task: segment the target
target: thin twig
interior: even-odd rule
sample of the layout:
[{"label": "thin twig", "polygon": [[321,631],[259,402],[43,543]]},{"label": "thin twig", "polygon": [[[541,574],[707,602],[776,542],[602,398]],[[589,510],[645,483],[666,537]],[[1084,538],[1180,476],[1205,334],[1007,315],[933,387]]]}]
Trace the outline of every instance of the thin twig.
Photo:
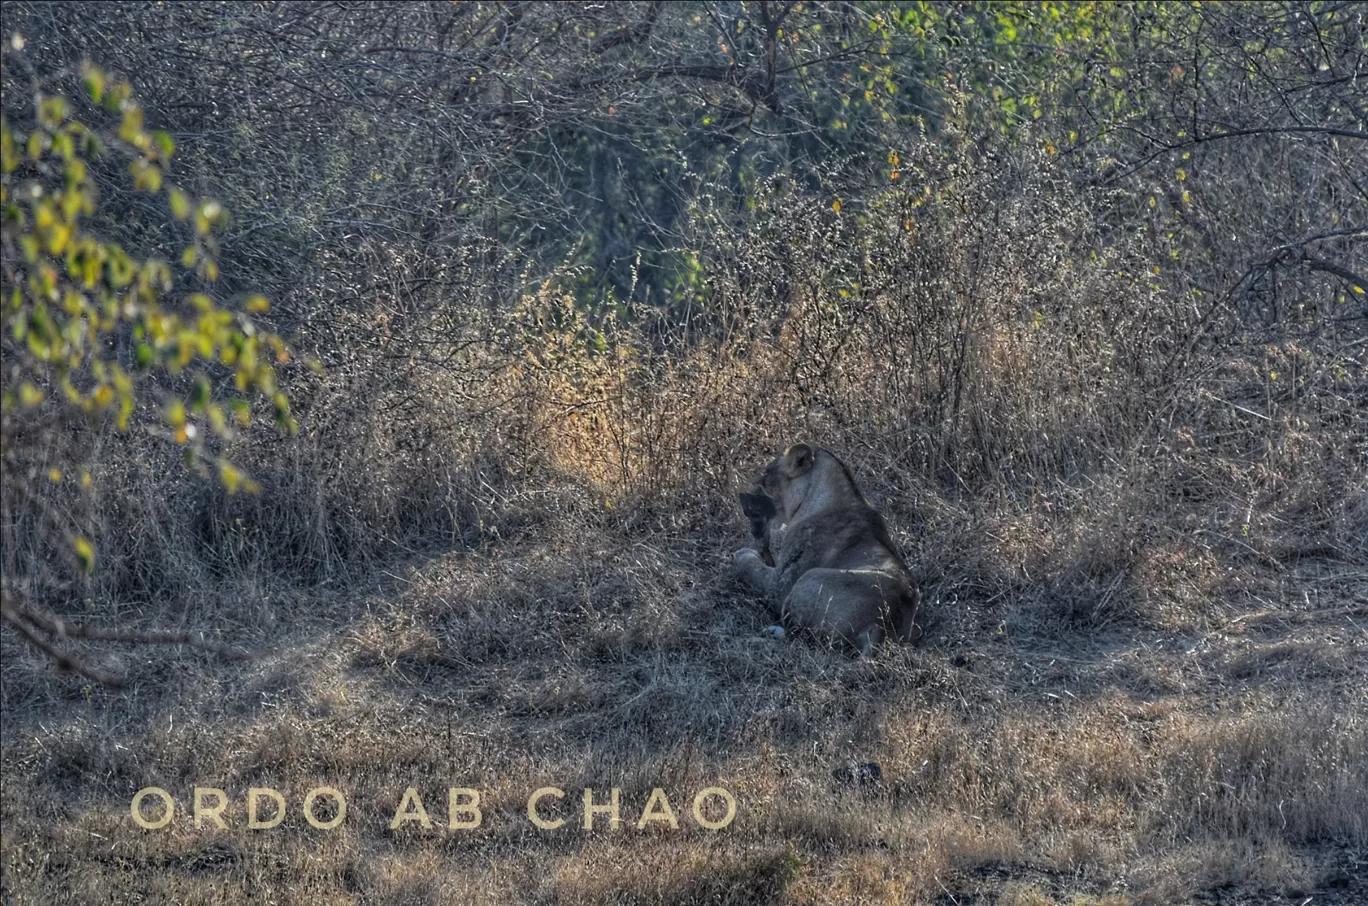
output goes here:
[{"label": "thin twig", "polygon": [[186,633],[152,631],[136,632],[96,628],[70,623],[52,614],[27,608],[17,603],[6,591],[0,599],[0,620],[12,626],[28,643],[51,659],[59,669],[70,671],[106,686],[117,687],[125,685],[125,678],[113,675],[56,646],[34,630],[41,629],[60,639],[75,638],[93,640],[129,642],[139,644],[183,644],[202,649],[230,659],[244,660],[252,658],[251,654]]}]

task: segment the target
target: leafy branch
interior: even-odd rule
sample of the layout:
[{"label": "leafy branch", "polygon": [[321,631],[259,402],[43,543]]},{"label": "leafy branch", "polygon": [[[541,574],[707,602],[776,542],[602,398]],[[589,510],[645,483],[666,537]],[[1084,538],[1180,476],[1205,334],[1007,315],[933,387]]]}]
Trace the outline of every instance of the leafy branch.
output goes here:
[{"label": "leafy branch", "polygon": [[[13,492],[36,482],[58,483],[78,464],[64,461],[43,475],[32,474],[18,448],[20,427],[35,427],[39,436],[55,431],[74,414],[126,433],[148,406],[139,406],[149,384],[160,393],[159,418],[146,427],[184,449],[186,462],[201,473],[214,473],[228,492],[260,490],[257,484],[215,450],[253,422],[254,400],[269,403],[277,427],[290,433],[298,429],[274,370],[292,358],[282,338],[260,327],[250,316],[269,310],[267,299],[251,295],[238,307],[224,307],[207,293],[219,276],[217,235],[229,217],[214,199],[195,200],[168,181],[176,144],[166,132],[149,130],[129,85],[86,63],[80,72],[93,120],[110,120],[106,127],[90,127],[65,97],[45,93],[35,77],[28,110],[7,107],[0,125],[0,242],[4,260],[2,282],[4,372],[0,377],[0,451],[7,490]],[[163,202],[166,220],[189,237],[176,266],[158,258],[138,259],[90,227],[99,203],[93,168],[123,162],[135,191]],[[44,641],[39,629],[56,637],[199,645],[223,653],[227,651],[182,634],[76,627],[25,602],[8,574],[3,578],[3,622],[60,666],[97,681],[113,683],[115,678]],[[64,531],[80,572],[95,570],[96,548],[73,524]],[[23,39],[16,35],[5,49],[6,63],[23,66]],[[91,485],[91,474],[81,466],[81,486]],[[176,292],[186,283],[204,291]]]}]

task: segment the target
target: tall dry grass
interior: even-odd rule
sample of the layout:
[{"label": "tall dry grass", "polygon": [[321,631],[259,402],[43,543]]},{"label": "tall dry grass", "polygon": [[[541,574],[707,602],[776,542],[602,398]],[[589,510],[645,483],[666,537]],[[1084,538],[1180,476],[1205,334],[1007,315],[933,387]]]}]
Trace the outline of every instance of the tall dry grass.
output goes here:
[{"label": "tall dry grass", "polygon": [[[1194,295],[1161,267],[1162,224],[1124,232],[1098,225],[1107,197],[1087,194],[1046,155],[989,156],[966,143],[906,155],[900,183],[834,210],[775,183],[745,224],[718,199],[702,198],[687,240],[706,264],[710,307],[659,321],[642,312],[597,321],[576,308],[551,279],[504,312],[470,296],[413,305],[378,253],[374,310],[342,326],[325,375],[295,379],[300,437],[242,440],[231,452],[265,488],[261,496],[232,496],[191,479],[139,439],[84,425],[34,444],[35,469],[61,455],[97,462],[94,491],[60,488],[51,504],[5,495],[5,570],[65,616],[198,629],[261,651],[245,668],[187,653],[84,647],[132,676],[126,694],[84,687],[4,637],[4,893],[16,902],[169,898],[206,904],[264,895],[282,902],[464,901],[561,903],[930,902],[944,894],[1019,902],[1168,902],[1231,884],[1287,894],[1339,882],[1368,838],[1362,587],[1368,574],[1368,345],[1342,309],[1293,335],[1243,323],[1238,299]],[[930,644],[858,663],[810,644],[764,641],[761,609],[733,586],[725,567],[745,532],[733,495],[779,444],[814,439],[848,461],[905,550],[935,618]],[[322,779],[346,788],[362,821],[321,839],[293,820],[275,836],[175,828],[162,837],[129,832],[126,802],[141,785],[307,788]],[[682,791],[716,781],[735,790],[746,811],[730,836],[536,835],[519,817],[526,791],[543,784],[621,788],[633,804],[655,784]],[[474,836],[391,832],[382,819],[412,782],[431,795],[460,778],[489,792],[490,826]],[[80,579],[49,542],[53,507],[90,527],[101,568]],[[878,760],[886,781],[871,791],[833,785],[833,765]]]}]

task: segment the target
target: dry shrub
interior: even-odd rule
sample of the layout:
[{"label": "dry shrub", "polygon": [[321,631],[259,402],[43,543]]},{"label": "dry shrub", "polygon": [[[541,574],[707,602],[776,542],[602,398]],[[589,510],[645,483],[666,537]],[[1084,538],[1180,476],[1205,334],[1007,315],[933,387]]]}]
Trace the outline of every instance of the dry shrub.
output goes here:
[{"label": "dry shrub", "polygon": [[[71,459],[98,463],[96,491],[60,490],[56,505],[95,540],[104,567],[80,593],[94,602],[216,601],[227,587],[354,581],[394,555],[546,537],[582,526],[635,536],[658,532],[709,547],[731,532],[734,492],[777,447],[800,438],[818,440],[852,462],[874,502],[886,510],[928,585],[944,600],[1013,600],[1012,622],[1055,632],[1123,625],[1200,626],[1248,590],[1220,578],[1222,565],[1274,566],[1316,557],[1362,561],[1368,490],[1363,468],[1362,350],[1329,329],[1300,341],[1250,342],[1230,307],[1201,311],[1151,273],[1152,238],[1114,230],[1098,214],[1112,199],[1077,189],[1077,175],[1046,154],[973,142],[952,123],[940,140],[904,152],[901,181],[874,192],[833,174],[828,190],[847,199],[838,212],[775,177],[743,218],[706,193],[696,204],[689,237],[708,276],[709,306],[686,319],[630,311],[606,319],[589,317],[549,279],[507,311],[480,304],[479,296],[501,292],[467,263],[465,298],[410,298],[404,253],[373,240],[355,252],[373,268],[374,306],[336,321],[320,379],[302,373],[293,384],[304,431],[297,439],[245,440],[229,451],[266,487],[261,496],[231,495],[186,479],[166,453],[103,428],[75,431]],[[49,503],[6,495],[6,570],[58,610],[68,610],[74,573],[53,546]],[[56,454],[35,446],[35,469]]]},{"label": "dry shrub", "polygon": [[1258,841],[1288,839],[1308,841],[1363,838],[1368,831],[1368,766],[1362,755],[1368,748],[1368,731],[1357,714],[1326,707],[1299,707],[1292,713],[1283,710],[1216,721],[1177,721],[1170,725],[1159,758],[1166,763],[1158,770],[1168,779],[1155,817],[1171,826],[1167,832],[1176,837],[1204,836],[1209,838]]}]

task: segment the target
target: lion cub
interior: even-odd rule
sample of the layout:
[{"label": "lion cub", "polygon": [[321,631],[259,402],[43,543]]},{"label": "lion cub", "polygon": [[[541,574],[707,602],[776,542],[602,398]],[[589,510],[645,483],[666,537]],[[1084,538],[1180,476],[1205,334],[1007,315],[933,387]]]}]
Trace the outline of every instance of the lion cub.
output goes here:
[{"label": "lion cub", "polygon": [[882,516],[867,503],[846,466],[830,452],[805,444],[794,445],[773,460],[755,486],[740,496],[742,506],[761,549],[743,548],[733,558],[741,578],[764,597],[784,624],[851,642],[867,657],[888,633],[901,641],[915,641],[923,634],[918,618],[920,596],[892,542]]}]

